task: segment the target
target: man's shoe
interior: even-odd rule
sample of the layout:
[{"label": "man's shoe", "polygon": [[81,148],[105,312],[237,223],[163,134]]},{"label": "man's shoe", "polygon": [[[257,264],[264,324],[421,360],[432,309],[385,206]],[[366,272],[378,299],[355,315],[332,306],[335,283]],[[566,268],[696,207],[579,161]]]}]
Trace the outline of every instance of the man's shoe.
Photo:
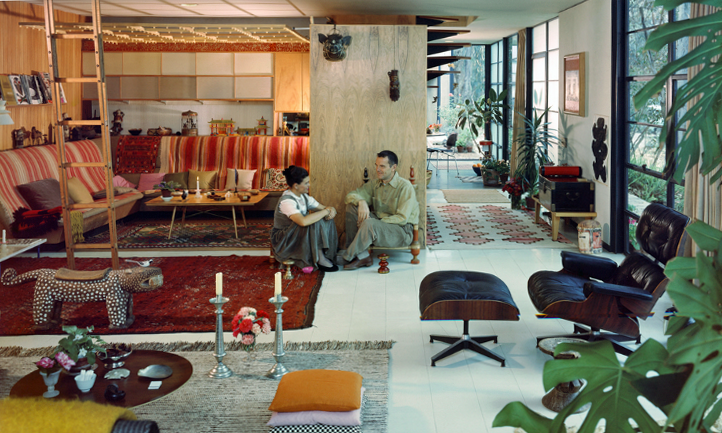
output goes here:
[{"label": "man's shoe", "polygon": [[344,265],[343,270],[354,270],[363,267],[368,267],[373,266],[373,259],[370,255],[362,260],[357,258],[348,264]]}]

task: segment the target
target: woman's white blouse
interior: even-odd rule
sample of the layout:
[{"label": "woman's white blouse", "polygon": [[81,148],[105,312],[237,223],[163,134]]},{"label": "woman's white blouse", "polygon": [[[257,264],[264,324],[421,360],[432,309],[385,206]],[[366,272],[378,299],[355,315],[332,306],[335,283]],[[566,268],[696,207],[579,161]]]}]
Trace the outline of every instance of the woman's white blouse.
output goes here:
[{"label": "woman's white blouse", "polygon": [[[309,209],[314,209],[320,206],[320,203],[307,194],[302,194],[301,196],[297,196],[289,190],[283,192],[280,200],[280,204],[279,208],[280,212],[289,217],[294,214],[299,213],[305,216],[308,212]],[[307,209],[306,203],[307,199],[308,205]],[[304,200],[304,195],[306,199],[306,200]]]}]

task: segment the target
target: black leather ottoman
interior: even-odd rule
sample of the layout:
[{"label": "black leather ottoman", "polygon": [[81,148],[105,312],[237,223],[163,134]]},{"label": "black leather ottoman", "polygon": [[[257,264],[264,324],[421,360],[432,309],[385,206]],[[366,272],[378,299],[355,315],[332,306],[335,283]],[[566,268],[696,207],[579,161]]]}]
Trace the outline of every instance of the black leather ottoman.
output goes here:
[{"label": "black leather ottoman", "polygon": [[436,340],[452,344],[431,358],[431,366],[435,366],[435,362],[463,349],[469,349],[500,362],[503,368],[505,364],[505,359],[479,344],[489,341],[497,342],[497,336],[469,337],[468,320],[496,320],[519,321],[519,312],[505,283],[495,276],[490,274],[470,271],[438,271],[428,275],[422,280],[419,290],[419,299],[421,320],[463,320],[464,324],[462,337],[441,336],[431,335],[429,339],[432,343]]}]

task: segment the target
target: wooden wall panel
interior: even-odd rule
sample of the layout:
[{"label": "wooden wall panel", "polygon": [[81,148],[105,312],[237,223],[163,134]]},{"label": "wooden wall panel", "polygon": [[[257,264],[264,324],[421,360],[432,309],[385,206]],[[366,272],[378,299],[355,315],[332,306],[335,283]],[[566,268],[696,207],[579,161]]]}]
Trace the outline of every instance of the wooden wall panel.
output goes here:
[{"label": "wooden wall panel", "polygon": [[[44,21],[43,8],[23,2],[0,2],[0,74],[20,74],[29,75],[32,70],[49,72],[44,32],[19,27],[18,22]],[[12,130],[23,127],[29,130],[34,126],[47,133],[49,126],[54,120],[52,104],[38,106],[8,107],[15,124],[0,127],[0,150],[12,149]],[[81,68],[81,42],[74,40],[59,40],[58,45],[58,63],[61,76],[80,76]],[[63,85],[68,103],[63,105],[63,111],[75,119],[82,119],[81,88],[79,84],[67,84]],[[58,22],[81,22],[85,19],[78,15],[57,11],[54,16]]]},{"label": "wooden wall panel", "polygon": [[274,111],[293,112],[297,112],[302,111],[303,107],[302,94],[302,72],[303,62],[302,58],[304,54],[300,53],[275,53],[274,94],[275,102]]},{"label": "wooden wall panel", "polygon": [[[311,103],[311,177],[312,193],[321,203],[336,207],[339,212],[336,222],[340,234],[343,229],[344,198],[347,193],[361,185],[364,167],[369,168],[369,175],[373,178],[376,153],[385,149],[394,151],[399,157],[399,174],[408,179],[411,165],[415,167],[417,182],[417,198],[420,204],[420,226],[425,230],[425,176],[426,154],[425,120],[426,102],[426,26],[337,26],[341,34],[353,36],[346,59],[340,62],[330,62],[324,59],[321,44],[312,42],[310,57]],[[399,69],[401,96],[397,103],[390,100],[388,71]],[[318,33],[329,34],[333,27],[326,25],[312,25],[310,41],[318,41]]]}]

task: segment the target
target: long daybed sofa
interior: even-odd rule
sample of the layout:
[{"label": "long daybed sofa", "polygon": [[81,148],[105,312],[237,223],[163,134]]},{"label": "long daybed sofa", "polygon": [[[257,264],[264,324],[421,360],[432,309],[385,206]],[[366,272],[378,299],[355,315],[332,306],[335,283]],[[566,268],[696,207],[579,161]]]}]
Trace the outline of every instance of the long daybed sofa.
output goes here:
[{"label": "long daybed sofa", "polygon": [[[281,170],[289,165],[296,165],[309,169],[310,155],[308,137],[243,136],[239,137],[189,137],[171,136],[161,138],[158,148],[156,164],[151,164],[152,172],[166,174],[174,178],[185,175],[189,186],[193,188],[196,183],[187,178],[189,171],[216,172],[212,187],[218,189],[225,188],[229,168],[254,170],[251,188],[265,190],[272,187],[267,198],[256,206],[254,210],[273,210],[282,191],[282,186],[267,182],[275,171],[269,169]],[[14,220],[13,213],[22,207],[33,210],[20,192],[18,186],[50,178],[58,180],[57,148],[54,144],[0,152],[0,230],[5,229],[9,238],[14,237],[10,227]],[[147,190],[116,189],[116,218],[120,219],[139,211],[160,209],[146,206],[145,202],[158,194]],[[98,139],[66,143],[68,162],[96,162],[102,160]],[[103,171],[99,168],[71,168],[68,176],[78,178],[91,195],[105,190]],[[82,209],[84,233],[107,224],[107,212],[103,208]],[[61,218],[58,228],[41,235],[51,244],[63,242],[63,223]],[[122,173],[123,177],[137,186],[141,173]],[[133,137],[123,137],[119,146],[133,144]],[[96,198],[96,203],[106,198]]]}]

